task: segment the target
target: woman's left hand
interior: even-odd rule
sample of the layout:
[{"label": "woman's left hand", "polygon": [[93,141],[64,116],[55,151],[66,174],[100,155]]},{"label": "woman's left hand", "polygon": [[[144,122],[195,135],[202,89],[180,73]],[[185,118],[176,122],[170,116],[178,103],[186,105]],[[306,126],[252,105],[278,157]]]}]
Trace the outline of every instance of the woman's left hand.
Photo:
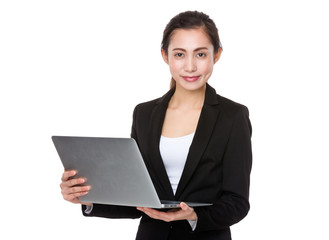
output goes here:
[{"label": "woman's left hand", "polygon": [[193,208],[189,207],[186,203],[182,202],[180,204],[180,208],[174,209],[172,209],[166,212],[159,211],[151,208],[139,207],[137,207],[137,209],[143,212],[150,217],[154,219],[161,220],[168,222],[180,220],[196,220],[197,216]]}]

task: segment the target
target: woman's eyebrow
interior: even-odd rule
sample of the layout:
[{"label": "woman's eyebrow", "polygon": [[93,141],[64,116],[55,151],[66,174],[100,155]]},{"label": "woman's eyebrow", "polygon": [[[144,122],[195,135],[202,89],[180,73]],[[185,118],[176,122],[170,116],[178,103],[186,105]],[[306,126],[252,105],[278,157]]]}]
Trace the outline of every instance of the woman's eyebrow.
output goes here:
[{"label": "woman's eyebrow", "polygon": [[194,52],[196,52],[202,50],[208,50],[208,48],[206,47],[201,47],[194,50]]},{"label": "woman's eyebrow", "polygon": [[[201,47],[194,50],[194,52],[196,52],[202,50],[208,50],[208,48],[206,47]],[[171,51],[181,51],[186,52],[186,50],[182,48],[175,48]]]}]

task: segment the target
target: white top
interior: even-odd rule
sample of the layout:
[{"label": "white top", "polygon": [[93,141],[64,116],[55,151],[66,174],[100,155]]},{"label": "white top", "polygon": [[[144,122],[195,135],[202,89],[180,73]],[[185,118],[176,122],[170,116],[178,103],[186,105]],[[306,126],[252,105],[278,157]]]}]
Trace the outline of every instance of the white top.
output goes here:
[{"label": "white top", "polygon": [[176,193],[177,187],[183,171],[186,161],[187,157],[194,135],[194,133],[188,135],[180,137],[172,138],[161,136],[160,141],[160,153],[170,181],[174,194]]}]

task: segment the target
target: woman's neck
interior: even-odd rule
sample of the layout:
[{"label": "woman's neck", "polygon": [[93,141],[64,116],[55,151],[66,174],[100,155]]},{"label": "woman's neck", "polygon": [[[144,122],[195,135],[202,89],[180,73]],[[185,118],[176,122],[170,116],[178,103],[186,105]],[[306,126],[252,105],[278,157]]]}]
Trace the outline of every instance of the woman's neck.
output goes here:
[{"label": "woman's neck", "polygon": [[201,88],[193,91],[187,90],[178,86],[176,86],[176,90],[169,103],[169,107],[171,108],[190,109],[201,109],[204,103],[206,85],[203,85],[205,86]]}]

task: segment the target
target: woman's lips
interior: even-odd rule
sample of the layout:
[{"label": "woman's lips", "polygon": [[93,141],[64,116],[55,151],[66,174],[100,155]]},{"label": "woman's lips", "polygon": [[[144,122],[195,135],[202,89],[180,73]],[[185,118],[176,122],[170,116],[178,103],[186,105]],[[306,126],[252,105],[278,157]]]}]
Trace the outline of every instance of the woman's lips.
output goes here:
[{"label": "woman's lips", "polygon": [[193,82],[199,79],[200,76],[183,76],[183,78],[184,80],[189,82]]}]

